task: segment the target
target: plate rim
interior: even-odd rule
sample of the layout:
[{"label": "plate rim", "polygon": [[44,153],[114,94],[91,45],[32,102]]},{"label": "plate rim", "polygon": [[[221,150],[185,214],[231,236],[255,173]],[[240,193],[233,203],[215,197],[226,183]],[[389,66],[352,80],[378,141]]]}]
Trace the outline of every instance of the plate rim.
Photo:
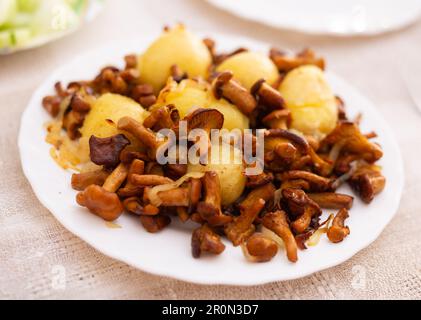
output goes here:
[{"label": "plate rim", "polygon": [[[339,260],[330,260],[314,270],[309,267],[306,272],[285,278],[279,273],[263,275],[258,279],[245,277],[240,281],[237,279],[214,280],[211,276],[206,279],[193,273],[187,275],[178,273],[172,273],[161,268],[157,270],[147,265],[140,266],[127,259],[124,255],[120,255],[111,249],[98,243],[76,230],[59,215],[54,214],[54,211],[49,199],[48,195],[43,195],[40,189],[36,186],[33,175],[27,163],[30,162],[26,157],[23,124],[26,118],[30,116],[30,106],[36,102],[41,107],[40,101],[35,101],[42,90],[43,85],[53,81],[57,78],[56,74],[60,74],[67,64],[73,64],[78,60],[98,52],[102,52],[111,46],[106,46],[85,52],[69,61],[68,63],[54,70],[34,91],[24,111],[22,112],[18,137],[18,145],[22,170],[34,193],[43,206],[48,209],[58,222],[69,231],[100,252],[112,258],[123,262],[137,269],[154,275],[161,276],[184,281],[191,283],[207,285],[230,285],[243,286],[260,285],[273,282],[299,279],[341,264],[347,261],[356,254],[370,245],[377,239],[397,213],[399,208],[401,197],[403,192],[405,176],[404,175],[404,164],[402,154],[392,129],[381,113],[376,110],[374,104],[354,86],[331,72],[326,72],[330,77],[334,77],[348,87],[362,98],[369,102],[370,108],[381,118],[380,120],[387,129],[383,134],[388,135],[389,141],[398,152],[396,155],[400,165],[395,169],[398,173],[399,184],[395,193],[395,205],[389,218],[385,220],[377,232],[371,232],[362,245],[356,246]],[[247,39],[249,43],[256,43],[268,47],[267,43],[260,42],[249,38],[238,36],[234,37],[239,41]],[[217,37],[222,38],[219,34],[211,33]],[[233,39],[231,34],[227,39]],[[227,35],[221,36],[227,38]],[[118,43],[113,46],[119,45]]]},{"label": "plate rim", "polygon": [[326,28],[312,29],[309,27],[305,27],[301,25],[296,25],[289,23],[277,23],[265,20],[261,17],[251,14],[237,12],[230,7],[221,5],[222,0],[206,0],[207,3],[215,7],[236,17],[254,22],[264,26],[268,26],[280,30],[291,31],[316,36],[328,36],[340,38],[363,37],[371,37],[392,32],[406,28],[417,22],[421,16],[421,4],[418,9],[410,18],[405,21],[401,21],[393,26],[386,27],[382,29],[380,27],[373,30],[365,31],[361,32],[355,31],[336,32]]}]

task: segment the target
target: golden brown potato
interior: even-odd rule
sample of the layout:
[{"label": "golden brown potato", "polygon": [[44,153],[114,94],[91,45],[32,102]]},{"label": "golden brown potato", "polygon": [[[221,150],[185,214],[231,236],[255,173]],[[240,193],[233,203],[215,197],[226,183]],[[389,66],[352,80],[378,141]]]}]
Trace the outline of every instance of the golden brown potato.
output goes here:
[{"label": "golden brown potato", "polygon": [[279,76],[277,68],[269,57],[263,54],[254,52],[247,51],[234,55],[227,59],[217,67],[216,71],[222,72],[223,71],[231,71],[234,75],[234,79],[241,83],[249,91],[256,81],[263,78],[271,85],[276,82]]},{"label": "golden brown potato", "polygon": [[202,76],[204,79],[207,75],[208,69],[211,63],[211,56],[209,51],[201,39],[197,37],[181,25],[177,25],[173,29],[167,30],[155,41],[151,45],[141,56],[139,66],[140,66],[141,82],[153,85],[156,94],[164,86],[170,74],[170,70],[171,66],[176,65],[190,77]]},{"label": "golden brown potato", "polygon": [[242,160],[242,155],[239,150],[228,144],[224,143],[220,145],[219,154],[215,152],[209,155],[209,160],[207,165],[195,164],[189,164],[188,168],[188,172],[200,172],[213,171],[217,173],[219,177],[221,188],[221,195],[222,205],[229,205],[239,198],[245,188],[246,178],[243,172],[245,169]]},{"label": "golden brown potato", "polygon": [[120,95],[107,93],[101,96],[93,105],[91,110],[87,116],[81,129],[80,130],[82,137],[89,138],[93,135],[100,138],[109,137],[120,133],[117,129],[116,125],[119,119],[123,117],[128,116],[142,123],[145,118],[149,115],[149,112],[142,108],[138,103],[131,99]]},{"label": "golden brown potato", "polygon": [[245,115],[234,105],[230,103],[224,99],[216,100],[218,99],[211,99],[209,106],[210,108],[214,108],[221,112],[224,116],[224,123],[223,128],[228,130],[239,129],[243,130],[249,128],[249,118]]},{"label": "golden brown potato", "polygon": [[338,118],[337,106],[335,102],[335,97],[326,79],[322,70],[315,66],[306,65],[295,69],[289,73],[287,75],[280,85],[279,90],[286,102],[287,107],[291,110],[292,122],[291,127],[305,134],[314,136],[320,139],[329,133],[335,128]]}]

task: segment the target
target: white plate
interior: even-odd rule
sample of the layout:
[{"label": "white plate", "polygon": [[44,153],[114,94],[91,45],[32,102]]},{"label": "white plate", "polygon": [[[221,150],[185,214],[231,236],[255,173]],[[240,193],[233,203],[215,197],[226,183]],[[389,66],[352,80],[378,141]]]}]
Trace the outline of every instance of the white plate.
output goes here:
[{"label": "white plate", "polygon": [[417,0],[375,0],[267,0],[263,1],[249,0],[206,0],[212,4],[237,16],[262,23],[273,27],[294,30],[314,34],[328,34],[342,36],[367,35],[373,35],[398,29],[408,25],[416,20],[421,15],[421,1]]},{"label": "white plate", "polygon": [[61,32],[57,32],[38,36],[33,38],[33,39],[23,46],[15,47],[10,47],[0,48],[0,55],[6,55],[39,47],[56,40],[71,34],[75,32],[79,29],[85,24],[93,20],[100,12],[103,8],[105,0],[88,0],[88,3],[84,13],[82,13],[83,17],[80,17],[80,22],[74,27],[65,30]]},{"label": "white plate", "polygon": [[[334,245],[328,242],[324,237],[318,246],[299,252],[299,261],[295,264],[288,262],[283,251],[269,263],[255,264],[246,261],[239,247],[235,248],[226,240],[226,251],[220,256],[197,259],[192,258],[190,245],[192,225],[177,223],[174,218],[171,226],[157,234],[150,234],[145,231],[137,219],[129,215],[124,215],[117,220],[122,229],[111,229],[105,226],[104,221],[78,206],[75,201],[76,192],[70,188],[70,173],[58,167],[49,154],[50,145],[45,142],[45,131],[42,126],[50,118],[41,106],[41,97],[52,93],[54,83],[58,80],[65,82],[73,80],[93,78],[102,66],[111,63],[121,65],[122,58],[126,53],[143,51],[152,38],[136,39],[136,43],[122,43],[80,56],[55,72],[37,89],[22,116],[19,140],[19,146],[23,170],[38,198],[66,228],[106,255],[148,272],[196,283],[211,284],[254,285],[274,281],[298,278],[344,262],[376,239],[397,211],[403,186],[403,167],[400,151],[388,125],[370,101],[339,77],[329,73],[328,78],[336,93],[345,99],[350,114],[355,115],[360,111],[364,113],[363,129],[367,131],[375,130],[380,135],[378,142],[382,145],[385,155],[380,163],[387,178],[386,188],[369,206],[356,199],[348,224],[351,229],[351,235],[342,243]],[[267,51],[266,45],[245,39],[215,36],[219,46],[229,49],[244,45],[256,50]]]}]

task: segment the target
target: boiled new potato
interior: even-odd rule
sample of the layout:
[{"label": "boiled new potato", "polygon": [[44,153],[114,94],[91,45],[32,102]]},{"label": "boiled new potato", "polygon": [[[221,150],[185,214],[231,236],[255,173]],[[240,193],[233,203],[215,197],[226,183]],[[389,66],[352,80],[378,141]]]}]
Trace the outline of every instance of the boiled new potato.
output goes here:
[{"label": "boiled new potato", "polygon": [[178,84],[174,81],[169,82],[165,88],[160,93],[157,99],[157,103],[151,107],[151,110],[165,105],[172,104],[177,108],[181,118],[183,118],[192,111],[198,108],[206,108],[209,104],[209,95],[208,90],[211,88],[204,82],[199,82],[189,79],[185,79]]},{"label": "boiled new potato", "polygon": [[229,205],[236,201],[241,195],[245,187],[246,182],[246,178],[244,174],[245,169],[243,164],[241,151],[226,143],[219,144],[219,152],[212,152],[213,146],[210,150],[208,165],[194,164],[189,164],[188,168],[188,172],[200,172],[215,171],[219,177],[221,188],[221,197],[222,205]]},{"label": "boiled new potato", "polygon": [[245,129],[249,128],[249,119],[244,114],[240,112],[238,108],[224,99],[217,100],[212,93],[209,84],[203,82],[199,82],[189,79],[185,79],[178,84],[175,82],[168,83],[165,89],[163,89],[158,97],[157,102],[151,109],[166,105],[172,104],[176,107],[180,114],[180,117],[183,118],[188,114],[198,108],[214,108],[220,111],[224,116],[224,124],[223,128],[228,130],[239,129]]},{"label": "boiled new potato", "polygon": [[227,59],[218,66],[216,70],[220,72],[227,71],[233,72],[234,78],[243,85],[246,89],[250,90],[253,85],[257,80],[264,79],[270,84],[272,84],[276,82],[279,76],[277,68],[270,58],[263,54],[254,52],[241,52],[243,53],[236,54]]},{"label": "boiled new potato", "polygon": [[239,129],[243,130],[249,128],[249,118],[242,113],[236,106],[230,103],[224,99],[216,100],[218,99],[211,99],[208,107],[216,109],[221,112],[224,116],[224,123],[223,128],[228,130]]},{"label": "boiled new potato", "polygon": [[182,71],[186,72],[191,77],[201,76],[206,77],[212,59],[209,51],[201,39],[192,34],[181,25],[177,26],[164,32],[144,53],[141,58],[140,67],[141,81],[152,85],[156,94],[164,86],[170,74],[170,69],[172,65],[176,64]]},{"label": "boiled new potato", "polygon": [[291,111],[292,120],[291,127],[305,134],[313,136],[320,139],[327,135],[335,128],[338,118],[338,112],[334,94],[328,83],[322,70],[315,66],[306,65],[295,69],[289,73],[287,75],[280,85],[279,90],[285,100],[287,106]]},{"label": "boiled new potato", "polygon": [[[89,138],[93,135],[102,138],[112,136],[118,134],[119,132],[116,126],[120,118],[128,116],[142,123],[145,118],[149,115],[149,112],[144,109],[135,101],[129,98],[116,94],[107,93],[103,95],[95,101],[90,111],[86,117],[83,125],[80,131],[83,137]],[[113,124],[108,121],[106,120],[111,120]]]}]

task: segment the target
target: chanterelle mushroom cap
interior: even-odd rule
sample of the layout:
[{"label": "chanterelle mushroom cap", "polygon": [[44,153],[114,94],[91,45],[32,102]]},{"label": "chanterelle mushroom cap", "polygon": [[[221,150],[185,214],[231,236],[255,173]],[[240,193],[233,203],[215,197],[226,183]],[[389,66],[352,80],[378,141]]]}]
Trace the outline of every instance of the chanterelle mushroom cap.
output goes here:
[{"label": "chanterelle mushroom cap", "polygon": [[122,204],[117,194],[115,193],[106,191],[105,189],[97,185],[89,185],[84,191],[77,193],[76,199],[78,204],[87,208],[93,213],[99,216],[107,221],[111,221],[115,220],[120,216],[124,209]]},{"label": "chanterelle mushroom cap", "polygon": [[273,110],[280,109],[285,109],[285,102],[281,95],[281,93],[268,84],[264,79],[260,79],[253,85],[250,91],[253,95],[258,96],[259,102],[269,107]]},{"label": "chanterelle mushroom cap", "polygon": [[277,254],[278,250],[278,244],[273,240],[267,237],[260,233],[255,233],[248,239],[243,247],[243,250],[247,250],[245,252],[246,257],[253,262],[265,262],[269,261]]},{"label": "chanterelle mushroom cap", "polygon": [[256,108],[257,102],[251,93],[240,84],[233,79],[233,73],[229,71],[225,71],[220,74],[216,78],[213,83],[213,90],[214,96],[218,99],[223,97],[230,101],[239,108],[239,109],[243,114],[248,115]]},{"label": "chanterelle mushroom cap", "polygon": [[309,153],[310,146],[309,145],[305,138],[302,137],[290,131],[283,129],[270,129],[265,131],[265,137],[272,138],[281,138],[289,140],[293,145],[297,147],[302,154],[305,155]]},{"label": "chanterelle mushroom cap", "polygon": [[363,135],[358,127],[355,123],[351,122],[340,122],[334,130],[323,140],[321,144],[321,148],[326,145],[332,145],[338,143],[343,144],[342,151],[346,151],[360,155],[361,158],[369,162],[374,162],[380,159],[384,155],[379,145],[371,142]]},{"label": "chanterelle mushroom cap", "polygon": [[287,72],[293,69],[303,65],[315,65],[324,71],[325,67],[325,62],[323,58],[316,57],[316,55],[313,50],[309,49],[305,49],[294,56],[295,55],[289,55],[281,51],[273,48],[270,52],[270,57],[277,67],[279,71],[283,72]]},{"label": "chanterelle mushroom cap", "polygon": [[380,170],[377,166],[373,165],[366,165],[357,169],[357,171],[353,174],[349,180],[349,183],[351,186],[359,195],[364,202],[369,203],[373,200],[375,195],[379,193],[384,189],[386,181],[385,177],[381,174]]},{"label": "chanterelle mushroom cap", "polygon": [[220,254],[225,250],[225,246],[222,242],[218,234],[217,234],[206,224],[205,224],[193,231],[191,243],[192,249],[192,254],[194,258],[199,258],[203,252],[207,252],[213,254]]},{"label": "chanterelle mushroom cap", "polygon": [[224,72],[220,73],[219,73],[215,79],[213,85],[213,92],[216,99],[221,99],[222,97],[222,86],[227,83],[232,79],[233,79],[233,73],[229,71]]},{"label": "chanterelle mushroom cap", "polygon": [[102,138],[91,136],[89,140],[90,153],[90,157],[92,162],[98,165],[103,165],[107,167],[115,167],[120,161],[120,152],[131,142],[122,134],[118,134],[111,137]]},{"label": "chanterelle mushroom cap", "polygon": [[[318,219],[322,212],[319,206],[312,200],[307,196],[305,192],[299,189],[282,189],[282,195],[289,210],[287,211],[295,218],[291,225],[296,234],[300,234],[306,231],[310,227],[312,223],[318,225]],[[317,220],[314,220],[315,217]]]},{"label": "chanterelle mushroom cap", "polygon": [[187,121],[188,130],[198,129],[199,128],[208,131],[212,129],[222,129],[224,122],[224,115],[216,109],[200,108],[195,110],[186,116],[183,120]]},{"label": "chanterelle mushroom cap", "polygon": [[314,213],[321,214],[320,208],[317,203],[310,199],[305,192],[299,189],[291,189],[287,188],[282,190],[283,199],[284,199],[289,209],[288,212],[292,214],[293,217],[299,216],[303,214],[305,210],[305,208],[309,206],[314,208]]},{"label": "chanterelle mushroom cap", "polygon": [[266,125],[272,129],[286,129],[290,126],[291,122],[291,114],[290,110],[286,109],[280,109],[282,110],[277,110],[273,111],[267,115],[262,119],[262,124]]}]

